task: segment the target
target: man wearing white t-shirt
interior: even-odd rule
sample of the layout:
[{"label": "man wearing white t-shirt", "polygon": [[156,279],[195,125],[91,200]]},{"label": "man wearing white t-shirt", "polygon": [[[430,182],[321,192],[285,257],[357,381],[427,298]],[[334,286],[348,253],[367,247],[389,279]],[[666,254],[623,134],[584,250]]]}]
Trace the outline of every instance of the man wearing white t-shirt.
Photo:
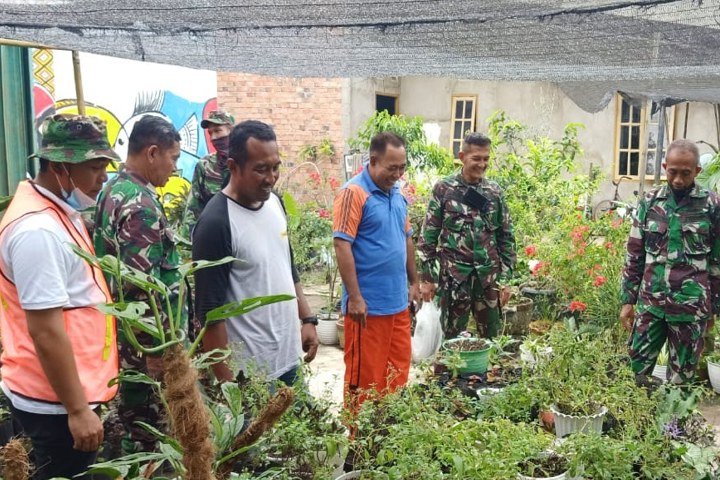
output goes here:
[{"label": "man wearing white t-shirt", "polygon": [[[293,263],[284,209],[279,198],[272,190],[278,178],[281,162],[274,132],[270,126],[258,121],[244,121],[237,125],[230,134],[228,166],[230,173],[228,185],[211,199],[203,211],[193,232],[193,260],[217,260],[231,255],[240,261],[196,272],[196,314],[202,324],[208,311],[227,303],[259,296],[282,294],[293,294],[297,300],[266,305],[244,315],[237,316],[209,326],[203,341],[203,350],[232,347],[232,360],[244,371],[252,365],[272,379],[278,379],[289,385],[295,382],[303,351],[306,363],[314,359],[318,346],[315,327],[317,321],[308,304]],[[214,374],[219,381],[233,381],[235,377],[226,362],[213,365]]]},{"label": "man wearing white t-shirt", "polygon": [[109,383],[118,373],[118,358],[114,317],[104,314],[97,308],[98,304],[112,302],[102,272],[87,263],[70,249],[69,244],[94,254],[92,243],[79,212],[91,207],[107,176],[105,171],[108,163],[120,159],[108,144],[105,122],[95,117],[55,115],[46,119],[41,128],[43,146],[36,155],[40,160],[40,170],[34,181],[22,181],[0,224],[0,334],[2,342],[2,390],[10,400],[12,416],[32,442],[33,480],[61,477],[71,478],[86,471],[103,439],[103,425],[97,413],[99,404],[112,400],[118,387]]}]

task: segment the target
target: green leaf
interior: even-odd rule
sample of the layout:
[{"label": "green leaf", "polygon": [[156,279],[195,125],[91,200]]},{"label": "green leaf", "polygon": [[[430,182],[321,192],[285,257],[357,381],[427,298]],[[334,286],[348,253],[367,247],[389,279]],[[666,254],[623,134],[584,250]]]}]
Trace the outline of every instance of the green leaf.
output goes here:
[{"label": "green leaf", "polygon": [[182,448],[177,440],[165,434],[153,426],[144,422],[140,421],[135,421],[134,423],[147,431],[154,436],[159,440],[167,444],[178,453],[182,454]]},{"label": "green leaf", "polygon": [[286,212],[289,217],[296,218],[299,214],[299,210],[297,202],[293,196],[287,191],[285,191],[282,196],[283,202]]},{"label": "green leaf", "polygon": [[119,376],[109,381],[109,386],[115,385],[121,382],[132,383],[146,384],[151,385],[159,389],[161,385],[160,382],[153,379],[147,375],[141,372],[134,370],[121,370]]},{"label": "green leaf", "polygon": [[214,364],[218,363],[225,360],[229,357],[231,353],[231,349],[215,349],[211,351],[206,352],[199,356],[194,358],[191,360],[193,367],[199,370],[203,370]]},{"label": "green leaf", "polygon": [[142,318],[143,314],[148,310],[148,306],[142,302],[130,302],[128,303],[99,304],[97,308],[103,313],[130,320],[137,320]]},{"label": "green leaf", "polygon": [[242,393],[240,387],[236,383],[232,382],[226,382],[221,385],[222,393],[225,399],[228,406],[234,415],[238,415],[242,413],[243,403],[242,399],[243,399]]},{"label": "green leaf", "polygon": [[281,294],[279,295],[262,296],[243,300],[239,302],[233,302],[214,309],[206,314],[206,323],[216,322],[231,317],[245,314],[259,307],[279,302],[291,300],[295,298],[293,295]]},{"label": "green leaf", "polygon": [[179,266],[178,270],[183,277],[193,274],[197,271],[202,269],[209,268],[222,265],[236,261],[241,262],[243,261],[234,257],[228,256],[219,260],[211,261],[203,260],[199,260],[188,262]]}]

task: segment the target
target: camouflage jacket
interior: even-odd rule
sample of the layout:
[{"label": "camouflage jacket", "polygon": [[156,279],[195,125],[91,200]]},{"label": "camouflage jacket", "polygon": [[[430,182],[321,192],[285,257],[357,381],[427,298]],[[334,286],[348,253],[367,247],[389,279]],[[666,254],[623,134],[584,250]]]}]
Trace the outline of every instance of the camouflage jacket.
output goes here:
[{"label": "camouflage jacket", "polygon": [[[99,196],[95,217],[94,246],[98,256],[108,255],[119,256],[123,262],[160,280],[171,287],[173,291],[177,290],[180,274],[178,270],[180,259],[166,218],[153,185],[132,172],[120,171],[116,177],[109,181]],[[146,294],[126,285],[125,301],[147,300]],[[112,279],[108,279],[114,294],[117,299],[117,288]]]},{"label": "camouflage jacket", "polygon": [[650,311],[670,322],[691,322],[697,319],[707,319],[711,314],[720,312],[720,197],[697,186],[683,199],[678,203],[668,186],[663,186],[648,193],[640,200],[628,241],[626,261],[622,279],[621,299],[623,304],[637,305],[640,312]]},{"label": "camouflage jacket", "polygon": [[[418,249],[422,264],[421,270],[424,280],[444,284],[451,278],[458,282],[463,282],[473,273],[477,274],[483,286],[487,287],[498,281],[502,283],[510,278],[516,259],[514,234],[510,216],[499,185],[484,178],[478,185],[469,185],[460,174],[440,180],[435,186],[428,207]],[[467,193],[472,189],[482,197],[469,198]]]},{"label": "camouflage jacket", "polygon": [[216,153],[212,153],[199,160],[194,171],[191,188],[184,216],[182,235],[189,240],[193,229],[199,218],[200,214],[212,197],[222,189],[226,182],[229,174],[226,161],[219,161]]}]

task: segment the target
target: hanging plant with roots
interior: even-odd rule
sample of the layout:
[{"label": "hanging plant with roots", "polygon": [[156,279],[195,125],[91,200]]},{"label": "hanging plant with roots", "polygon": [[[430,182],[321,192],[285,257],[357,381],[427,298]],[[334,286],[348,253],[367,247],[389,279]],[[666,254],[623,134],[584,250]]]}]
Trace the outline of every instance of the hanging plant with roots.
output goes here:
[{"label": "hanging plant with roots", "polygon": [[[96,257],[70,244],[75,253],[113,278],[118,286],[128,284],[147,293],[148,302],[125,302],[123,290],[118,288],[118,302],[98,306],[103,313],[115,316],[120,323],[130,344],[144,355],[162,355],[164,368],[163,383],[154,381],[145,375],[135,372],[122,372],[117,381],[132,381],[152,384],[158,390],[169,416],[171,438],[168,443],[179,447],[185,480],[215,480],[214,467],[222,468],[223,477],[229,474],[230,460],[252,443],[277,420],[292,402],[293,392],[290,388],[280,390],[267,407],[272,413],[272,422],[268,414],[260,423],[261,418],[251,425],[244,437],[248,445],[233,446],[231,453],[216,452],[210,433],[210,414],[203,400],[198,384],[198,369],[229,357],[229,350],[216,350],[204,353],[197,361],[193,359],[208,326],[227,318],[247,313],[261,306],[294,299],[293,295],[275,295],[252,298],[226,304],[207,313],[205,324],[191,345],[187,349],[181,316],[187,292],[185,279],[199,270],[229,263],[237,259],[229,257],[216,261],[193,261],[178,267],[181,277],[177,299],[171,300],[171,288],[159,280],[125,264],[113,256]],[[165,459],[162,453],[149,452],[141,457],[135,456],[109,464],[126,466],[140,458],[152,461],[161,461]],[[144,332],[154,339],[156,346],[144,346],[137,340],[136,331]],[[161,439],[164,435],[148,425],[143,426]],[[165,323],[160,313],[158,298],[165,311]],[[149,310],[152,316],[145,315]]]},{"label": "hanging plant with roots", "polygon": [[28,453],[22,441],[18,438],[14,438],[7,443],[1,450],[3,470],[2,471],[4,480],[25,480],[29,479],[30,471],[30,465]]}]

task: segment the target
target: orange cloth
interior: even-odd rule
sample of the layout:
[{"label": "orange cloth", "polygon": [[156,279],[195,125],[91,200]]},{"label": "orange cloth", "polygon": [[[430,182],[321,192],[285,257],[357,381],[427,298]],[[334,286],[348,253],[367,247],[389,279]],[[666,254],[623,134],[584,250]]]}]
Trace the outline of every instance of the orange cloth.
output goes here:
[{"label": "orange cloth", "polygon": [[365,328],[345,315],[345,347],[344,351],[345,371],[345,406],[355,414],[364,400],[375,395],[383,396],[405,385],[408,379],[411,357],[410,313],[407,309],[394,315],[368,316]]},{"label": "orange cloth", "polygon": [[[71,344],[81,385],[89,403],[107,402],[114,397],[118,388],[117,384],[108,387],[108,382],[117,376],[119,366],[115,319],[111,316],[103,314],[95,305],[63,310],[66,331]],[[59,399],[46,376],[36,352],[33,341],[29,333],[25,313],[20,303],[16,286],[0,272],[0,326],[2,342],[1,371],[3,380],[10,390],[35,400],[58,403]],[[85,227],[78,229],[60,207],[37,191],[30,183],[25,181],[20,183],[13,199],[0,224],[0,237],[8,226],[26,215],[43,211],[54,215],[57,222],[65,228],[76,245],[88,252],[95,254]],[[87,275],[94,280],[96,286],[104,295],[108,302],[112,301],[102,272],[96,267],[87,264]],[[42,268],[42,252],[38,252],[38,268]]]}]

